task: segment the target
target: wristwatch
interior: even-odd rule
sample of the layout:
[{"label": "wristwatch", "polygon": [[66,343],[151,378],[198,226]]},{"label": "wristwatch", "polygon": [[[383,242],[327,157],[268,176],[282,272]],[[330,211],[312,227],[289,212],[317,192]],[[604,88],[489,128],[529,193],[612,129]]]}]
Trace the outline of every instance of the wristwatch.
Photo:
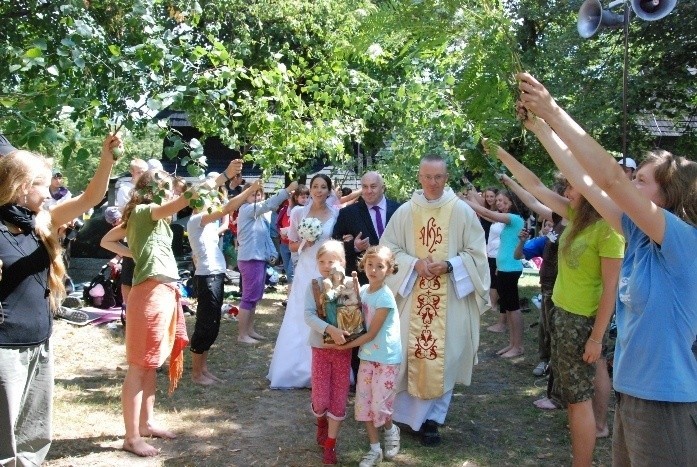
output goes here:
[{"label": "wristwatch", "polygon": [[448,261],[447,260],[445,261],[447,268],[447,273],[452,273],[453,269],[453,268],[452,264]]}]

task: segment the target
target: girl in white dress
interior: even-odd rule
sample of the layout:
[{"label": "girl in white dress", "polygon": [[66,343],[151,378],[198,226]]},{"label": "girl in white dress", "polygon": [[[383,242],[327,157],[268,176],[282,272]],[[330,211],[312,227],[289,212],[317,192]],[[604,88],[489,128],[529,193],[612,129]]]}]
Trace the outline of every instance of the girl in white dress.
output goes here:
[{"label": "girl in white dress", "polygon": [[311,349],[308,341],[310,329],[304,320],[305,297],[309,290],[311,279],[320,276],[317,266],[316,254],[321,244],[330,239],[338,213],[335,207],[336,200],[333,194],[331,179],[323,174],[317,174],[310,180],[310,200],[306,205],[294,208],[291,213],[291,224],[288,233],[290,251],[298,251],[302,241],[297,230],[301,221],[306,218],[318,218],[322,223],[322,231],[319,238],[315,242],[307,241],[303,244],[294,273],[294,281],[283,321],[279,332],[267,377],[270,381],[270,387],[276,389],[305,388],[310,386],[311,364]]}]

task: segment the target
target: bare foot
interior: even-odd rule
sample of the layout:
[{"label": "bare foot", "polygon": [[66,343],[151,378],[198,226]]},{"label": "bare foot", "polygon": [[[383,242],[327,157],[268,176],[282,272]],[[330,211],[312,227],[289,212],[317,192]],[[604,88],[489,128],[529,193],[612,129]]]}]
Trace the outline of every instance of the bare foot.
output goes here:
[{"label": "bare foot", "polygon": [[495,324],[496,325],[489,326],[487,329],[488,331],[498,333],[502,333],[506,331],[506,327],[505,325]]},{"label": "bare foot", "polygon": [[251,337],[258,340],[264,340],[267,338],[264,336],[259,334],[255,331],[251,331],[253,332],[250,332],[250,337]]},{"label": "bare foot", "polygon": [[498,351],[497,350],[497,355],[499,355],[500,356],[509,351],[513,348],[511,345],[509,345],[503,348]]},{"label": "bare foot", "polygon": [[168,439],[174,439],[178,436],[172,432],[163,428],[155,426],[148,426],[144,427],[139,427],[140,437],[148,437]]},{"label": "bare foot", "polygon": [[544,410],[555,410],[559,408],[553,401],[546,397],[536,400],[533,404],[538,408]]},{"label": "bare foot", "polygon": [[209,386],[215,384],[216,382],[215,380],[211,378],[207,375],[202,373],[200,376],[192,376],[192,381],[196,384],[205,386]]},{"label": "bare foot", "polygon": [[248,344],[257,344],[260,342],[259,341],[249,336],[244,336],[246,337],[238,337],[238,341],[239,343]]},{"label": "bare foot", "polygon": [[596,428],[596,438],[605,438],[609,436],[609,427],[605,425],[604,429],[600,429]]},{"label": "bare foot", "polygon": [[499,355],[503,358],[510,358],[517,357],[523,354],[524,352],[523,348],[518,348],[512,347],[506,352]]},{"label": "bare foot", "polygon": [[203,374],[209,378],[213,380],[218,383],[222,383],[225,382],[224,380],[219,378],[206,369],[207,370],[203,370]]},{"label": "bare foot", "polygon": [[144,441],[140,436],[132,440],[124,439],[122,449],[137,455],[141,457],[150,457],[157,456],[160,452],[160,450],[150,445]]}]

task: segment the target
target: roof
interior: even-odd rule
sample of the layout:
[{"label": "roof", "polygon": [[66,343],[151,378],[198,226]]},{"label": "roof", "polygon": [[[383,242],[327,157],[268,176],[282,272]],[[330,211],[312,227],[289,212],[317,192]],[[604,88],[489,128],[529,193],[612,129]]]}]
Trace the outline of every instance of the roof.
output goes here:
[{"label": "roof", "polygon": [[637,118],[638,124],[646,129],[652,136],[659,137],[678,137],[684,134],[697,131],[697,117],[691,117],[680,119],[671,120],[663,118],[659,118],[652,114],[650,115],[644,115]]}]

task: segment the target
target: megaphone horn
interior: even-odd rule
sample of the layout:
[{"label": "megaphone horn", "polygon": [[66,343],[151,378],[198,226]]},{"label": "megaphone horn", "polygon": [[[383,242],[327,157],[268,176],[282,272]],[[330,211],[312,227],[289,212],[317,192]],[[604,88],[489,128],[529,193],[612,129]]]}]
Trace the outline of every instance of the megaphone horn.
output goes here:
[{"label": "megaphone horn", "polygon": [[639,18],[648,21],[656,21],[668,15],[676,6],[677,0],[631,0],[631,8]]},{"label": "megaphone horn", "polygon": [[[602,27],[611,28],[616,28],[624,25],[624,16],[613,12],[609,10],[603,10],[600,0],[585,0],[579,10],[577,25],[579,35],[584,38],[589,38],[596,34]],[[619,2],[614,2],[609,6],[611,7]]]}]

